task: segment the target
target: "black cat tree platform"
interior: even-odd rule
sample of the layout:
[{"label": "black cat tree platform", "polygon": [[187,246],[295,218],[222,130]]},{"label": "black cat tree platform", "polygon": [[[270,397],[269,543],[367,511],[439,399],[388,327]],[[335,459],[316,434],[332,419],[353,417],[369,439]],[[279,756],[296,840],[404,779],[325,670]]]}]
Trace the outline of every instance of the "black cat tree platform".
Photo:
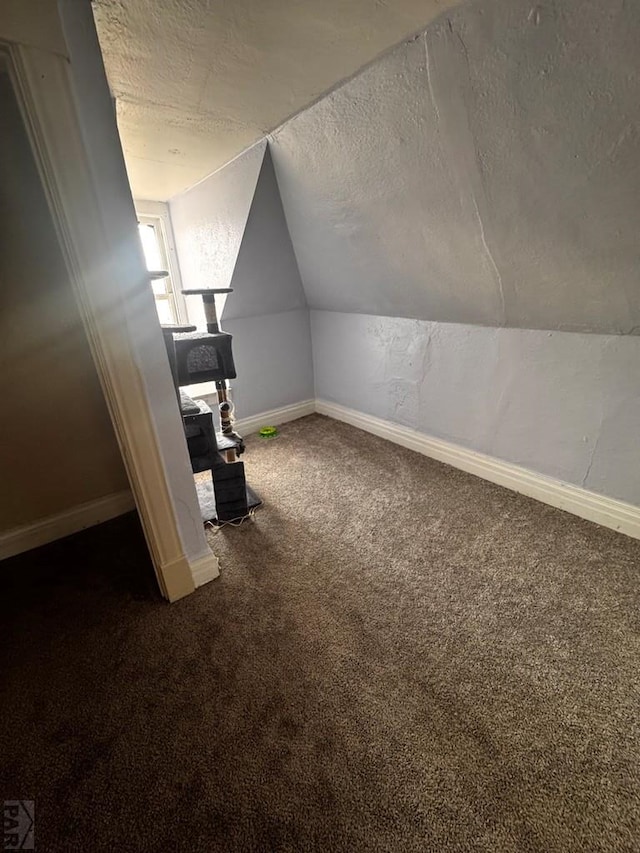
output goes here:
[{"label": "black cat tree platform", "polygon": [[[215,302],[215,295],[232,293],[232,288],[184,290],[183,295],[199,295],[203,299],[207,328],[206,332],[199,331],[193,325],[163,325],[162,329],[183,423],[193,474],[211,471],[211,485],[200,480],[198,490],[203,520],[218,524],[241,521],[261,504],[261,500],[246,483],[244,465],[240,458],[245,449],[244,440],[234,429],[233,405],[230,396],[229,380],[237,377],[232,351],[232,336],[219,328]],[[215,382],[218,405],[219,429],[214,425],[214,412],[204,400],[193,399],[182,390],[183,386],[197,385],[206,382]]]}]

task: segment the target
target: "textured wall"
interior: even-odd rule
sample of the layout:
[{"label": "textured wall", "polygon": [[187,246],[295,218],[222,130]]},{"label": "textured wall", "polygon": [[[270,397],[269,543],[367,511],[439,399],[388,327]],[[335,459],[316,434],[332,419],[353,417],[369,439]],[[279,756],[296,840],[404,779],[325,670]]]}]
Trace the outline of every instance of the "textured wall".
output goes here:
[{"label": "textured wall", "polygon": [[[118,120],[135,197],[160,200],[171,197],[229,161],[283,121],[404,38],[423,27],[454,0],[268,0],[234,0],[230,2],[203,0],[94,0],[94,8],[109,79],[117,101]],[[25,0],[2,0],[17,5]]]},{"label": "textured wall", "polygon": [[237,418],[246,418],[265,411],[314,398],[314,375],[310,342],[309,311],[305,309],[225,321],[225,329],[233,335],[233,349],[238,376],[231,383]]},{"label": "textured wall", "polygon": [[590,0],[560,0],[536,4],[528,0],[485,0],[463,6],[431,26],[423,36],[402,45],[274,133],[273,144],[275,167],[309,305],[313,308],[475,324],[612,333],[640,332],[640,241],[636,238],[640,211],[640,4]]},{"label": "textured wall", "polygon": [[283,209],[270,152],[267,147],[264,157],[231,281],[234,292],[226,301],[223,313],[223,320],[235,318],[265,315],[306,307],[306,300]]},{"label": "textured wall", "polygon": [[0,529],[7,530],[128,488],[128,482],[75,299],[15,98],[6,75],[0,75],[0,252],[0,397],[3,406],[0,421],[0,469],[3,473],[0,494]]},{"label": "textured wall", "polygon": [[[172,199],[169,207],[183,287],[188,289],[229,287],[237,258],[267,144],[261,142],[186,192]],[[199,297],[187,297],[187,311],[195,323],[204,325],[204,314]],[[220,305],[225,305],[221,298]]]},{"label": "textured wall", "polygon": [[616,336],[492,328],[333,312],[311,311],[316,396],[425,432],[594,491],[640,505],[640,480],[637,467],[640,408],[638,381],[640,362],[640,337]]},{"label": "textured wall", "polygon": [[229,287],[267,144],[263,141],[247,151],[239,157],[186,192],[173,198],[169,205],[181,272],[186,288]]},{"label": "textured wall", "polygon": [[[232,382],[237,415],[241,418],[313,397],[313,375],[308,311],[304,291],[285,218],[270,153],[262,144],[253,148],[199,185],[171,202],[170,207],[178,256],[185,287],[233,286],[234,292],[227,298],[222,311],[222,327],[234,335],[233,346],[238,378]],[[196,323],[201,317],[188,306],[190,316]]]}]

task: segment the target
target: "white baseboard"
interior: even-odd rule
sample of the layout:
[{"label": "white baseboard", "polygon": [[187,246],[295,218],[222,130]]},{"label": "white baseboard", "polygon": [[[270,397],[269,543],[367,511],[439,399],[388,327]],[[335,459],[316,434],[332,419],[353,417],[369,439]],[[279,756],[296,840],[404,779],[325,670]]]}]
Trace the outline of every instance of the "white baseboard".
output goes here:
[{"label": "white baseboard", "polygon": [[30,524],[17,527],[0,533],[0,560],[40,546],[111,519],[136,508],[131,491],[126,490],[85,503],[51,516],[46,517]]},{"label": "white baseboard", "polygon": [[588,520],[636,538],[640,539],[640,507],[591,492],[583,488],[542,475],[520,466],[497,459],[427,435],[407,427],[401,426],[318,398],[316,405],[317,412],[339,420],[472,474]]},{"label": "white baseboard", "polygon": [[[238,432],[249,435],[264,425],[278,425],[316,412],[347,423],[400,445],[550,505],[640,540],[640,507],[607,497],[463,447],[328,401],[317,399],[275,409],[237,422]],[[61,513],[0,533],[0,560],[40,546],[119,516],[135,508],[133,497],[129,491],[122,491],[72,508]],[[211,552],[189,563],[195,586],[200,586],[219,576],[218,558]]]},{"label": "white baseboard", "polygon": [[271,425],[279,425],[312,414],[316,411],[316,401],[312,399],[304,401],[264,412],[247,418],[243,418],[236,421],[235,427],[240,434],[244,436],[258,431],[262,426]]},{"label": "white baseboard", "polygon": [[218,577],[220,574],[218,558],[211,552],[198,559],[193,560],[189,563],[195,586],[199,587]]}]

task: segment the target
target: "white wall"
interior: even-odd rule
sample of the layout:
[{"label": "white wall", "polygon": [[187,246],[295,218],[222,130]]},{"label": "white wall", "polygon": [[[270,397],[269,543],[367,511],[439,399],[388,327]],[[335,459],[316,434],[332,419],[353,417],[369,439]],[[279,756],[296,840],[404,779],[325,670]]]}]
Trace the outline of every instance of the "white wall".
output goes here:
[{"label": "white wall", "polygon": [[[185,192],[171,199],[169,208],[182,282],[184,289],[226,288],[230,285],[266,148],[266,142],[262,141],[245,152],[226,166]],[[189,320],[204,330],[206,325],[201,297],[185,297]],[[226,300],[222,297],[216,301],[220,312]]]},{"label": "white wall", "polygon": [[549,331],[502,329],[333,312],[311,311],[316,396],[400,424],[614,498],[640,505],[640,478],[638,474],[638,451],[640,431],[640,337],[595,335]]}]

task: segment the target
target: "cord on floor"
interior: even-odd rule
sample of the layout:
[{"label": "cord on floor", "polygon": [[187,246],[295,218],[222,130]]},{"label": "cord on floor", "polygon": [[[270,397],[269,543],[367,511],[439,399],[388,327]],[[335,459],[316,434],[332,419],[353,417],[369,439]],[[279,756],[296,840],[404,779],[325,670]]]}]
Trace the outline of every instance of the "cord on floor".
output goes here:
[{"label": "cord on floor", "polygon": [[250,509],[246,515],[236,520],[225,521],[215,524],[211,521],[206,521],[204,524],[205,527],[213,531],[213,535],[217,535],[223,527],[229,526],[234,527],[238,527],[249,520],[253,520],[256,511],[256,507]]}]

